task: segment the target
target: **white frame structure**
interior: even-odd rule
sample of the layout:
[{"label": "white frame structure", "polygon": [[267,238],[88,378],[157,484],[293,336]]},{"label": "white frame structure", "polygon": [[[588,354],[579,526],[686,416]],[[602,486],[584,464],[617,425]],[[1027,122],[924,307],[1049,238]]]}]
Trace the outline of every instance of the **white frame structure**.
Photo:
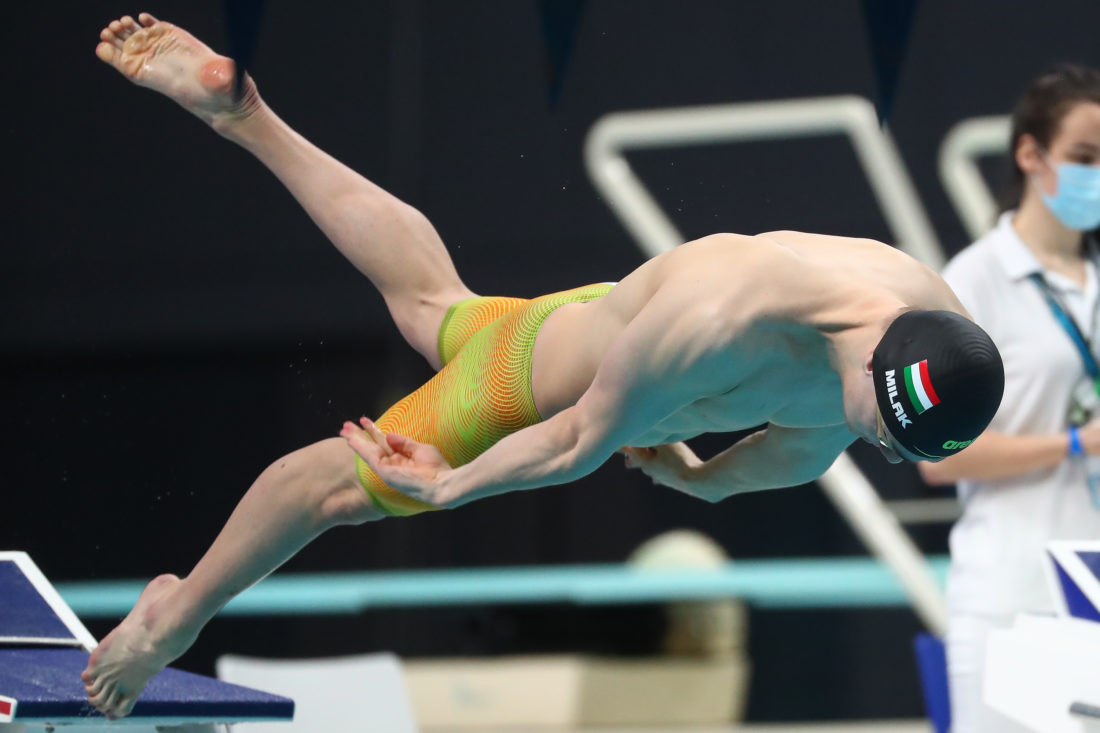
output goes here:
[{"label": "white frame structure", "polygon": [[32,643],[49,646],[80,647],[90,652],[96,648],[98,643],[94,636],[86,628],[27,553],[19,551],[0,551],[0,562],[11,562],[18,568],[73,636],[71,640],[65,639],[53,640],[40,638],[0,637],[0,641],[10,644],[25,643]]},{"label": "white frame structure", "polygon": [[1008,153],[1012,120],[1008,115],[968,118],[953,126],[942,142],[938,157],[938,170],[940,179],[970,238],[975,240],[987,233],[994,224],[998,208],[993,194],[978,168],[977,159],[984,156]]},{"label": "white frame structure", "polygon": [[624,226],[648,256],[654,256],[681,244],[685,240],[644,187],[625,159],[624,152],[632,150],[841,135],[849,139],[899,248],[935,269],[943,265],[943,251],[891,135],[879,126],[873,105],[863,97],[851,96],[826,97],[613,113],[598,119],[587,136],[584,153],[588,174]]},{"label": "white frame structure", "polygon": [[1100,540],[1057,540],[1048,542],[1044,559],[1044,569],[1049,589],[1054,599],[1057,612],[1060,616],[1071,617],[1065,593],[1058,575],[1059,566],[1094,607],[1100,611],[1100,579],[1084,562],[1079,556],[1079,552],[1100,553]]},{"label": "white frame structure", "polygon": [[[848,137],[899,248],[936,270],[943,266],[944,253],[896,146],[888,132],[879,126],[874,107],[867,99],[855,95],[611,113],[598,120],[587,135],[584,152],[587,171],[595,186],[646,255],[653,257],[684,243],[684,238],[637,177],[625,157],[626,150],[662,148],[839,135]],[[846,453],[817,481],[869,550],[894,572],[923,623],[936,634],[945,634],[948,614],[946,600],[930,565],[877,493]]]}]

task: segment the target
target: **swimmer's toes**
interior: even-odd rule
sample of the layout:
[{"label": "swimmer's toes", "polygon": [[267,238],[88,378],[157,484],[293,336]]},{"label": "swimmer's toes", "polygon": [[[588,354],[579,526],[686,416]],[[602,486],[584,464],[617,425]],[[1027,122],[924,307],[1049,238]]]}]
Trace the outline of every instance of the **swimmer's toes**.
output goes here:
[{"label": "swimmer's toes", "polygon": [[101,712],[105,712],[110,709],[110,705],[116,692],[116,685],[107,685],[96,694],[89,696],[88,701],[90,705]]},{"label": "swimmer's toes", "polygon": [[113,64],[119,51],[113,44],[105,41],[103,41],[96,46],[96,54],[99,59],[109,64]]},{"label": "swimmer's toes", "polygon": [[121,717],[128,716],[132,711],[137,700],[137,695],[125,695],[120,697],[116,704],[116,712]]},{"label": "swimmer's toes", "polygon": [[111,44],[116,48],[121,49],[123,45],[123,43],[110,29],[105,27],[101,31],[100,36],[100,40]]},{"label": "swimmer's toes", "polygon": [[101,675],[85,682],[85,689],[88,695],[89,699],[99,696],[106,686],[106,677]]},{"label": "swimmer's toes", "polygon": [[125,54],[135,55],[143,53],[150,48],[153,42],[161,36],[168,29],[164,26],[155,26],[147,28],[142,28],[136,32],[129,35],[124,43],[123,50]]},{"label": "swimmer's toes", "polygon": [[121,17],[120,21],[127,36],[141,29],[137,22],[130,16]]}]

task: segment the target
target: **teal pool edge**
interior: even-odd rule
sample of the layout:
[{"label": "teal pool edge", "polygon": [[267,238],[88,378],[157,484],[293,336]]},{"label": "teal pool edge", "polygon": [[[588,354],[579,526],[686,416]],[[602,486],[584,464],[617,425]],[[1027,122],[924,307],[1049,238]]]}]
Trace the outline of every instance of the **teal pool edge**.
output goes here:
[{"label": "teal pool edge", "polygon": [[[374,608],[448,605],[571,602],[581,604],[621,604],[733,597],[762,608],[882,607],[908,605],[903,589],[886,566],[869,557],[776,559],[739,561],[714,570],[642,570],[619,564],[477,568],[439,570],[379,571],[272,575],[240,595],[222,610],[221,615],[316,615],[353,614]],[[80,618],[120,617],[130,610],[145,584],[141,580],[61,582],[55,587]],[[942,587],[947,575],[948,557],[929,556],[930,570]]]}]

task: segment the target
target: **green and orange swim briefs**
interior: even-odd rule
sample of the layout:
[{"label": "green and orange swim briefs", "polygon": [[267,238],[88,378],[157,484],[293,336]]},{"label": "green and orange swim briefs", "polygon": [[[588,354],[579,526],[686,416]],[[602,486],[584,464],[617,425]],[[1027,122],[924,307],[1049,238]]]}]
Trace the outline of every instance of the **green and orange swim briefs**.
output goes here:
[{"label": "green and orange swim briefs", "polygon": [[[536,337],[546,318],[561,305],[590,301],[608,293],[614,284],[603,282],[529,300],[509,297],[475,297],[452,305],[443,319],[437,341],[443,367],[430,381],[391,407],[375,422],[382,431],[398,433],[436,446],[453,467],[468,463],[505,436],[541,421],[531,390],[532,353]],[[437,508],[405,496],[384,483],[357,454],[356,465],[357,475],[376,508],[387,514],[403,517]]]}]

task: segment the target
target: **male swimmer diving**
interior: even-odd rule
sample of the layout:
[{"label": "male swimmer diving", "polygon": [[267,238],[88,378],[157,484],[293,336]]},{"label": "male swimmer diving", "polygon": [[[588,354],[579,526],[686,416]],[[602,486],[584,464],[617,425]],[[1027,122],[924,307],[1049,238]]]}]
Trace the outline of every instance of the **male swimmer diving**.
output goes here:
[{"label": "male swimmer diving", "polygon": [[[167,95],[223,136],[250,151],[278,177],[338,249],[379,289],[403,337],[440,372],[374,422],[347,423],[342,434],[289,454],[270,465],[248,490],[205,555],[185,579],[163,574],[150,582],[130,614],[98,645],[83,676],[91,704],[113,719],[128,714],[148,679],[189,648],[203,627],[229,599],[269,573],[330,527],[449,507],[494,494],[567,482],[592,471],[617,451],[656,481],[711,502],[745,491],[803,484],[818,477],[857,438],[879,446],[887,460],[935,460],[958,452],[984,429],[999,405],[1004,381],[999,353],[936,273],[892,247],[874,241],[782,231],[753,236],[715,233],[650,260],[615,284],[592,285],[530,300],[478,296],[464,285],[436,231],[423,215],[315,147],[283,123],[262,100],[248,77],[240,101],[232,95],[235,67],[182,29],[144,14],[113,21],[103,30],[95,53],[131,81]],[[705,462],[680,441],[705,432],[735,430],[767,425]]]}]

